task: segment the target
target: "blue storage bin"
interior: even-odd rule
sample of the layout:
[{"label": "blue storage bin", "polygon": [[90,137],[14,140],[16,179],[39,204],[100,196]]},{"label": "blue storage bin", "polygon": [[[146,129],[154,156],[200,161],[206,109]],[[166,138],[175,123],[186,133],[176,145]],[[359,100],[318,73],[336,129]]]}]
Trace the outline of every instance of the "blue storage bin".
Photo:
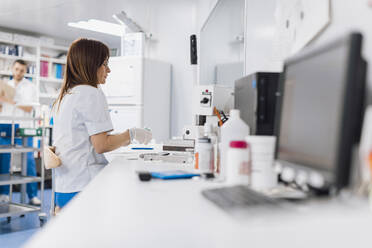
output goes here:
[{"label": "blue storage bin", "polygon": [[[11,136],[12,128],[12,124],[0,124],[0,137],[5,137],[3,138],[7,137],[10,138]],[[19,124],[15,124],[15,128],[14,131],[19,128]]]}]

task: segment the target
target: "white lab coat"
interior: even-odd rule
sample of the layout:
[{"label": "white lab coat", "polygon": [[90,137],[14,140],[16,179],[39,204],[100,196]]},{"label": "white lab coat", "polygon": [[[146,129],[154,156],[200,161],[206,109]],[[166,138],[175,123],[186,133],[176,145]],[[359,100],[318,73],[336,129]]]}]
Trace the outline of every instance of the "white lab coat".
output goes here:
[{"label": "white lab coat", "polygon": [[59,110],[57,104],[54,108],[54,123],[53,134],[54,140],[53,144],[56,148],[56,153],[60,158],[62,162],[61,166],[55,169],[55,191],[62,193],[80,192],[99,172],[108,162],[103,154],[97,154],[91,142],[89,137],[96,134],[113,130],[113,126],[111,120],[108,110],[108,105],[104,94],[101,89],[86,85],[80,85],[71,89],[69,93],[65,95],[60,105]]},{"label": "white lab coat", "polygon": [[[33,83],[29,80],[24,78],[16,87],[15,82],[16,81],[12,80],[8,81],[7,84],[15,89],[15,94],[13,100],[17,103],[37,103],[36,88]],[[4,116],[28,117],[30,117],[33,113],[28,113],[19,108],[14,105],[7,103],[1,103],[3,104],[1,115]],[[19,123],[21,127],[32,127],[32,121],[16,121],[16,123]],[[11,123],[11,121],[4,121],[1,123]]]}]

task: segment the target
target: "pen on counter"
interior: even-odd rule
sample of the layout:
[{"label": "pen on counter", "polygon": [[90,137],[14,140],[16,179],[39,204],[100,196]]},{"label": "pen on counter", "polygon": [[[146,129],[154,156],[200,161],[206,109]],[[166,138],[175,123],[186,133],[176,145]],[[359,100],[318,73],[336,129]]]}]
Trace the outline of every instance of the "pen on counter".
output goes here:
[{"label": "pen on counter", "polygon": [[135,150],[154,150],[154,148],[150,147],[133,147],[130,149]]}]

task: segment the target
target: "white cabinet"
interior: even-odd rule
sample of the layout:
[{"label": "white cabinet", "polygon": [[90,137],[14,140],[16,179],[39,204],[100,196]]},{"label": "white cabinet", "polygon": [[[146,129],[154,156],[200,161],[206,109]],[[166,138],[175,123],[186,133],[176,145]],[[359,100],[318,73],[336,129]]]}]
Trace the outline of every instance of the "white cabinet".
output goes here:
[{"label": "white cabinet", "polygon": [[171,69],[170,64],[141,57],[129,56],[113,57],[109,59],[109,65],[111,72],[102,88],[106,95],[114,127],[114,132],[124,131],[125,129],[133,127],[146,127],[151,129],[154,137],[157,142],[161,142],[170,138],[170,91]]},{"label": "white cabinet", "polygon": [[108,76],[106,80],[106,84],[102,86],[110,104],[142,104],[143,60],[142,58],[133,58],[117,57],[113,57],[109,59],[109,66],[111,71]]},{"label": "white cabinet", "polygon": [[114,129],[113,133],[118,133],[123,132],[128,129],[134,127],[139,127],[143,126],[143,107],[139,106],[110,106],[109,109],[110,115],[113,125]]}]

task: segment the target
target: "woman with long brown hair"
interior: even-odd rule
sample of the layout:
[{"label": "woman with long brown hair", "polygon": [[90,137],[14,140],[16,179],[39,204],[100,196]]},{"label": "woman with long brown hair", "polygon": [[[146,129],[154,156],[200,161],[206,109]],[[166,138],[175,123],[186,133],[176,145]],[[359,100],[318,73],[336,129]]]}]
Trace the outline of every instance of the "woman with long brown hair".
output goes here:
[{"label": "woman with long brown hair", "polygon": [[113,135],[108,134],[113,128],[109,113],[106,99],[99,85],[104,83],[110,70],[108,66],[109,50],[107,46],[99,41],[81,38],[73,42],[68,50],[64,81],[59,96],[53,107],[54,127],[53,136],[56,155],[61,159],[61,166],[55,169],[55,206],[61,208],[88,184],[108,162],[102,153],[108,152],[123,146],[128,145],[135,140],[140,143],[148,143],[153,135],[147,130],[139,128],[133,128],[119,134]]}]

